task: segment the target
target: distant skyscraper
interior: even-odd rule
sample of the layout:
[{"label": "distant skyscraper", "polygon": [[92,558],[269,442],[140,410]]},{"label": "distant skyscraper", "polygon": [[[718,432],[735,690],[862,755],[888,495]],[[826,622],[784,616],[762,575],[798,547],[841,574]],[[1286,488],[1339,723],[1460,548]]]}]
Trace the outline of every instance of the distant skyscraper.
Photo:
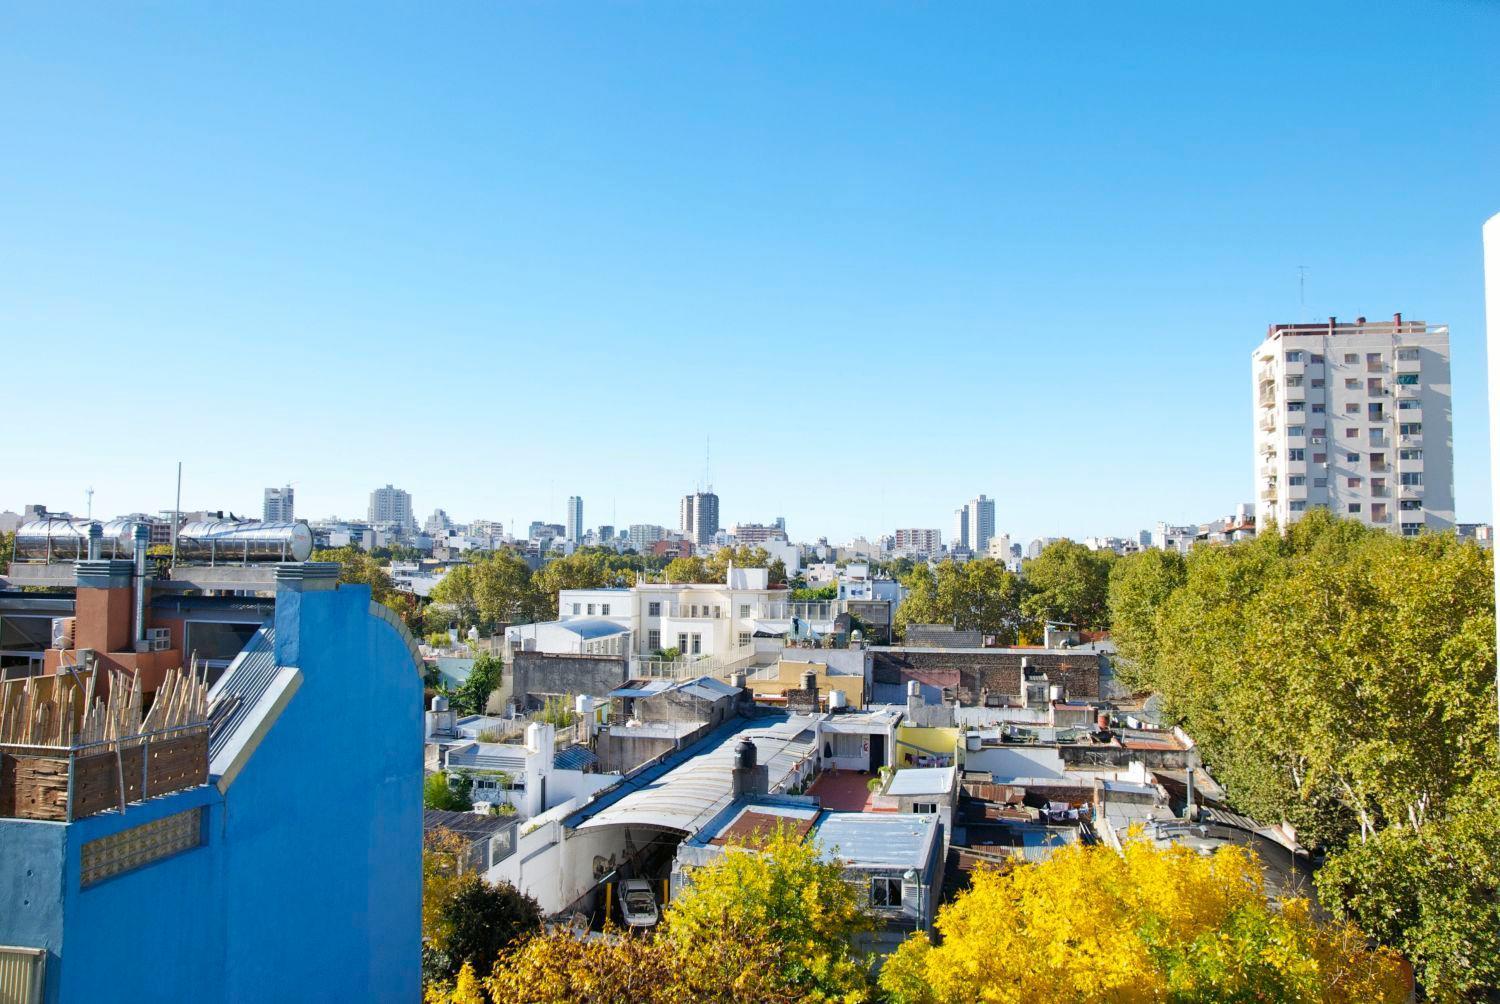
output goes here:
[{"label": "distant skyscraper", "polygon": [[711,491],[699,492],[683,496],[680,506],[680,531],[697,545],[711,545],[720,527],[719,518],[719,497]]},{"label": "distant skyscraper", "polygon": [[985,553],[991,539],[995,533],[995,518],[994,501],[982,494],[977,498],[969,501],[964,508],[967,515],[966,544],[976,555]]},{"label": "distant skyscraper", "polygon": [[567,511],[565,523],[565,535],[567,540],[576,543],[582,540],[584,535],[583,522],[583,501],[581,497],[575,496],[570,496],[567,501]]},{"label": "distant skyscraper", "polygon": [[930,555],[941,551],[941,532],[935,528],[897,528],[892,536],[892,546],[898,551],[912,552]]},{"label": "distant skyscraper", "polygon": [[1258,526],[1265,527],[1273,519],[1282,529],[1318,506],[1371,526],[1406,535],[1452,529],[1454,523],[1452,405],[1448,327],[1405,320],[1398,314],[1390,321],[1339,323],[1272,325],[1264,342],[1252,353],[1254,443],[1253,468],[1257,484]]},{"label": "distant skyscraper", "polygon": [[282,488],[266,488],[264,492],[263,513],[263,520],[270,522],[290,522],[294,520],[294,492],[292,487],[289,485]]},{"label": "distant skyscraper", "polygon": [[968,505],[966,505],[954,511],[954,523],[950,546],[952,550],[966,549],[970,548],[969,539],[970,522]]},{"label": "distant skyscraper", "polygon": [[378,488],[370,493],[368,512],[368,522],[374,525],[394,525],[409,531],[415,530],[416,522],[413,513],[410,493],[388,484],[382,488]]},{"label": "distant skyscraper", "polygon": [[615,528],[611,525],[600,525],[598,529],[598,538],[601,543],[607,543],[613,541],[615,537]]},{"label": "distant skyscraper", "polygon": [[446,533],[454,525],[444,509],[438,508],[430,515],[424,525],[424,532],[430,536],[438,536]]}]

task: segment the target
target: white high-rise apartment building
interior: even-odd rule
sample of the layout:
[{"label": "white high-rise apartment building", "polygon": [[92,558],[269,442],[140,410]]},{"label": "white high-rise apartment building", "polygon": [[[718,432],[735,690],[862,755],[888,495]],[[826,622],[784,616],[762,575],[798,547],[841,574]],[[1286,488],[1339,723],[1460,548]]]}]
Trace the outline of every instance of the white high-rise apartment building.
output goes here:
[{"label": "white high-rise apartment building", "polygon": [[699,546],[711,545],[720,528],[719,519],[719,497],[710,490],[706,492],[697,492],[683,496],[680,506],[679,530],[682,534]]},{"label": "white high-rise apartment building", "polygon": [[1252,353],[1252,389],[1254,409],[1254,462],[1258,523],[1263,528],[1271,519],[1284,528],[1312,507],[1326,507],[1338,515],[1405,535],[1454,527],[1451,377],[1448,328],[1404,319],[1397,313],[1392,321],[1343,323],[1271,325],[1266,340]]},{"label": "white high-rise apartment building", "polygon": [[407,530],[414,530],[416,526],[410,494],[387,483],[383,488],[378,488],[370,493],[368,511],[368,522],[374,526],[387,525],[395,525]]},{"label": "white high-rise apartment building", "polygon": [[582,541],[584,536],[583,507],[582,497],[570,496],[567,501],[567,507],[565,525],[565,536],[567,540],[576,543]]},{"label": "white high-rise apartment building", "polygon": [[969,530],[970,526],[968,506],[966,505],[954,511],[954,522],[952,535],[950,539],[950,546],[952,550],[969,549]]},{"label": "white high-rise apartment building", "polygon": [[263,514],[263,520],[269,522],[294,522],[294,489],[289,485],[282,488],[268,488],[264,489]]},{"label": "white high-rise apartment building", "polygon": [[981,494],[978,498],[970,500],[964,508],[967,516],[966,545],[977,554],[983,554],[987,551],[989,543],[995,532],[995,514],[994,501]]},{"label": "white high-rise apartment building", "polygon": [[666,529],[662,526],[650,524],[631,524],[628,530],[630,546],[639,553],[643,553],[652,545],[666,538]]}]

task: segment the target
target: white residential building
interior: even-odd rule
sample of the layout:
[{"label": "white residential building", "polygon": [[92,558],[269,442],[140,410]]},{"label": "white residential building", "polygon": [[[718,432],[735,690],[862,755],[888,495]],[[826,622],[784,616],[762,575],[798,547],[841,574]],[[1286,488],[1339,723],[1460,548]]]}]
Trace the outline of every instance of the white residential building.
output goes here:
[{"label": "white residential building", "polygon": [[628,531],[629,545],[639,553],[644,553],[654,544],[666,538],[667,532],[663,526],[647,524],[631,524]]},{"label": "white residential building", "polygon": [[[767,568],[731,568],[724,583],[641,583],[629,588],[561,589],[557,621],[506,628],[506,642],[510,650],[556,651],[648,657],[661,650],[675,648],[684,657],[736,658],[753,650],[753,638],[758,631],[768,635],[785,634],[791,613],[787,588],[770,588]],[[582,634],[571,625],[582,625]]]},{"label": "white residential building", "polygon": [[1266,340],[1252,353],[1252,389],[1254,409],[1254,468],[1259,526],[1273,520],[1283,528],[1314,507],[1326,507],[1338,515],[1405,535],[1452,528],[1454,521],[1451,377],[1448,327],[1405,320],[1398,313],[1392,321],[1312,324],[1270,326]]},{"label": "white residential building", "polygon": [[263,514],[262,519],[267,522],[291,522],[295,520],[294,489],[288,485],[282,488],[268,488],[264,489]]},{"label": "white residential building", "polygon": [[968,508],[967,504],[954,511],[954,518],[953,531],[950,540],[950,550],[966,550],[970,548],[969,537],[969,529],[970,525]]},{"label": "white residential building", "polygon": [[898,553],[905,553],[923,555],[938,554],[942,548],[941,532],[935,528],[897,528],[894,533],[893,549]]},{"label": "white residential building", "polygon": [[378,488],[370,493],[367,517],[370,524],[374,526],[392,525],[408,531],[415,531],[416,523],[413,513],[410,493],[388,484],[382,488]]},{"label": "white residential building", "polygon": [[994,500],[982,495],[969,501],[964,508],[967,515],[966,546],[976,554],[985,554],[995,531],[995,513]]}]

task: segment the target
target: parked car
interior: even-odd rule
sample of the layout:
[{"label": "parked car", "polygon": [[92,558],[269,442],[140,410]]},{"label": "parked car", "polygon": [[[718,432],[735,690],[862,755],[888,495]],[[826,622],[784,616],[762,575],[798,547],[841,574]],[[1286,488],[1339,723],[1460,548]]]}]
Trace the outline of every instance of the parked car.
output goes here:
[{"label": "parked car", "polygon": [[659,912],[650,881],[643,879],[628,879],[619,882],[618,891],[621,911],[625,924],[631,927],[646,928],[656,925],[659,919]]}]

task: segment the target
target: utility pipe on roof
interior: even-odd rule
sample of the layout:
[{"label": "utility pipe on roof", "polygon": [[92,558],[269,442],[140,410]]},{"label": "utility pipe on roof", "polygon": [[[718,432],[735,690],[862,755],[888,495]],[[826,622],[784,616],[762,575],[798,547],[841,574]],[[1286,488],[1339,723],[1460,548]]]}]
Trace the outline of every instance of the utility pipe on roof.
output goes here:
[{"label": "utility pipe on roof", "polygon": [[146,651],[145,604],[146,572],[146,563],[150,532],[149,527],[143,523],[137,523],[133,528],[134,551],[134,633],[135,651]]}]

